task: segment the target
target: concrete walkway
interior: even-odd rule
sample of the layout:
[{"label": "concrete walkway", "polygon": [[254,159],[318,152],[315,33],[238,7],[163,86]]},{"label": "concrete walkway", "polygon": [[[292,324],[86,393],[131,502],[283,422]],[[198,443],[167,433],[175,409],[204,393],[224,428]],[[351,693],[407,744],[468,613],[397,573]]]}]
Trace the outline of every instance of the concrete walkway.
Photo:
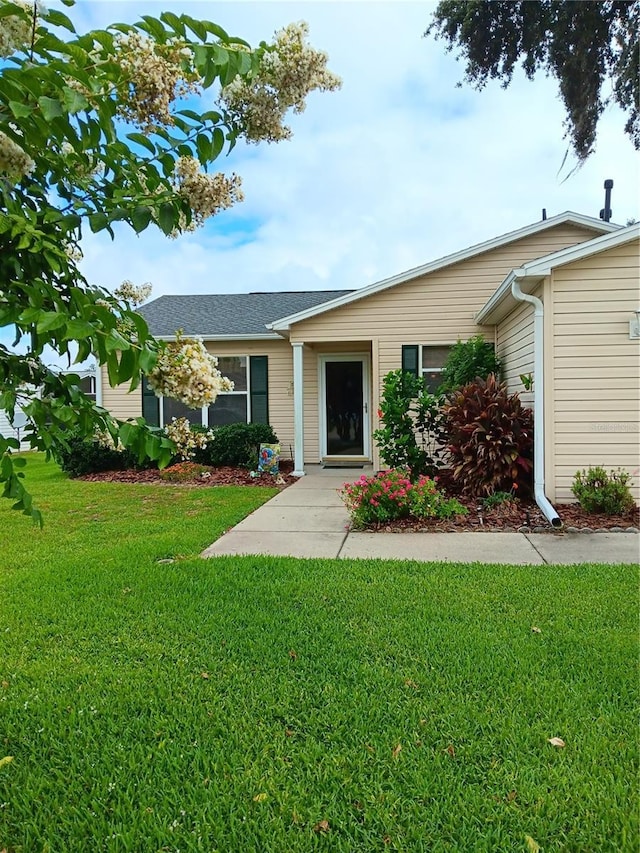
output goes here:
[{"label": "concrete walkway", "polygon": [[270,555],[309,558],[374,558],[428,561],[475,562],[514,564],[564,564],[589,562],[638,564],[640,560],[640,536],[636,533],[455,533],[412,533],[350,532],[348,528],[349,518],[338,492],[344,483],[355,480],[363,473],[362,469],[323,469],[318,466],[309,466],[307,475],[259,508],[204,551],[202,557],[226,555]]}]

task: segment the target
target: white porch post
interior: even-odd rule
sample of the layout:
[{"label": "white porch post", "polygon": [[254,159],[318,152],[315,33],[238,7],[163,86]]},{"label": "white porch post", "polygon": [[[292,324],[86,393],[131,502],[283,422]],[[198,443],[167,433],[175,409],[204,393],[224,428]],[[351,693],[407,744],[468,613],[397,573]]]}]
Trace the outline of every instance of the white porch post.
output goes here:
[{"label": "white porch post", "polygon": [[294,403],[294,469],[291,475],[299,477],[304,476],[304,376],[303,365],[304,343],[292,343],[293,353],[293,381]]}]

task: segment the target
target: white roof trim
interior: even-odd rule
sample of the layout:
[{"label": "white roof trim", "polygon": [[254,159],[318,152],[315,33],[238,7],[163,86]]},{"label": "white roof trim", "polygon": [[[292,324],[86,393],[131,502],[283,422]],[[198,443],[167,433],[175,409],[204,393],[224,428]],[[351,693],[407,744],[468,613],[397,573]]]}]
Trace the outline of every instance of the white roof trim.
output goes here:
[{"label": "white roof trim", "polygon": [[[200,339],[204,342],[221,342],[278,340],[282,340],[281,336],[273,332],[265,331],[265,333],[248,334],[240,335],[209,335],[196,333],[190,334],[183,333],[181,337],[190,338],[196,338]],[[153,335],[154,338],[161,341],[170,341],[175,340],[176,334],[171,335]]]},{"label": "white roof trim", "polygon": [[532,286],[549,275],[554,268],[583,259],[631,241],[640,237],[640,224],[637,223],[626,227],[619,227],[614,231],[593,239],[564,249],[532,261],[517,269],[512,270],[492,295],[475,317],[476,324],[492,324],[496,321],[493,316],[500,306],[511,294],[511,286],[514,279],[525,280]]},{"label": "white roof trim", "polygon": [[568,211],[535,223],[457,252],[434,261],[364,287],[338,298],[277,320],[267,325],[268,329],[286,331],[294,324],[408,281],[499,247],[563,223],[568,223],[591,229],[599,233],[617,231],[621,226],[583,215]]}]

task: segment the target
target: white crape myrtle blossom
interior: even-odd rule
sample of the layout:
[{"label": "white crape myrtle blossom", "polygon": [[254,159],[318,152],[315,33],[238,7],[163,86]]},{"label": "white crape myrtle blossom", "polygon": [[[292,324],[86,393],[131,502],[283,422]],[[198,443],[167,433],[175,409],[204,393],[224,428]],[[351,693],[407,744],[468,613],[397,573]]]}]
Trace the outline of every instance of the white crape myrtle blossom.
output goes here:
[{"label": "white crape myrtle blossom", "polygon": [[110,432],[103,430],[96,430],[94,434],[94,439],[100,447],[121,453],[124,451],[124,447],[119,439],[116,442]]},{"label": "white crape myrtle blossom", "polygon": [[133,284],[130,280],[124,280],[114,291],[115,296],[130,303],[132,306],[136,307],[140,305],[148,299],[152,292],[153,286],[150,282],[137,286]]},{"label": "white crape myrtle blossom", "polygon": [[176,162],[174,169],[174,185],[179,195],[186,200],[192,212],[192,219],[189,227],[181,223],[181,230],[193,230],[204,222],[208,218],[244,199],[241,187],[241,178],[234,173],[228,177],[221,173],[210,175],[201,171],[201,164],[197,158],[189,157],[180,157]]},{"label": "white crape myrtle blossom", "polygon": [[251,142],[267,141],[274,142],[290,138],[292,130],[283,123],[286,112],[291,109],[298,114],[304,112],[306,96],[313,91],[333,91],[341,88],[341,79],[327,69],[327,54],[314,48],[306,41],[310,30],[306,21],[291,24],[275,33],[273,46],[262,55],[259,71],[249,80],[237,77],[222,90],[219,102],[226,110],[233,122],[241,128],[241,135]]},{"label": "white crape myrtle blossom", "polygon": [[0,174],[4,174],[12,180],[17,182],[23,177],[28,175],[35,169],[35,163],[31,157],[15,142],[8,136],[4,132],[0,131]]},{"label": "white crape myrtle blossom", "polygon": [[165,432],[175,445],[177,454],[184,462],[194,458],[196,450],[201,449],[205,449],[214,438],[214,434],[212,430],[201,432],[195,432],[191,430],[191,426],[189,422],[186,418],[173,418],[170,424],[165,427]]},{"label": "white crape myrtle blossom", "polygon": [[171,126],[174,122],[170,110],[172,101],[201,91],[199,74],[193,69],[193,53],[184,41],[173,39],[161,44],[135,31],[117,34],[114,40],[116,48],[115,60],[119,65],[126,79],[126,89],[119,93],[118,113],[126,120],[136,125],[145,133],[151,133],[156,126]]},{"label": "white crape myrtle blossom", "polygon": [[[30,0],[11,0],[11,2],[20,7],[30,14],[31,20],[27,20],[15,14],[8,15],[0,19],[0,57],[8,57],[18,52],[24,51],[31,43],[33,31],[33,25],[34,3]],[[0,6],[5,5],[4,0],[0,0]],[[39,5],[36,3],[36,12]]]},{"label": "white crape myrtle blossom", "polygon": [[163,343],[155,366],[147,376],[149,386],[157,396],[167,396],[180,401],[190,408],[197,409],[214,403],[218,393],[232,391],[234,383],[219,372],[217,358],[208,353],[200,337],[183,338],[180,332],[176,332],[176,341]]}]

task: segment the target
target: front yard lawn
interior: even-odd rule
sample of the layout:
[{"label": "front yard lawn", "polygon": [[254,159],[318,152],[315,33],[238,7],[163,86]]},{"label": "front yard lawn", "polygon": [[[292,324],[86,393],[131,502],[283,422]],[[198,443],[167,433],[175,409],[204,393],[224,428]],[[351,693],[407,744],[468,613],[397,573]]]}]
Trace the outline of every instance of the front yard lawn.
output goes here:
[{"label": "front yard lawn", "polygon": [[[281,853],[300,851],[529,851],[635,851],[637,847],[638,573],[630,566],[514,567],[245,557],[202,561],[196,554],[270,494],[254,487],[216,489],[73,482],[52,467],[30,462],[32,490],[46,517],[43,530],[0,503],[0,850],[27,853],[49,851],[201,851]],[[562,737],[564,748],[547,742]]]}]

